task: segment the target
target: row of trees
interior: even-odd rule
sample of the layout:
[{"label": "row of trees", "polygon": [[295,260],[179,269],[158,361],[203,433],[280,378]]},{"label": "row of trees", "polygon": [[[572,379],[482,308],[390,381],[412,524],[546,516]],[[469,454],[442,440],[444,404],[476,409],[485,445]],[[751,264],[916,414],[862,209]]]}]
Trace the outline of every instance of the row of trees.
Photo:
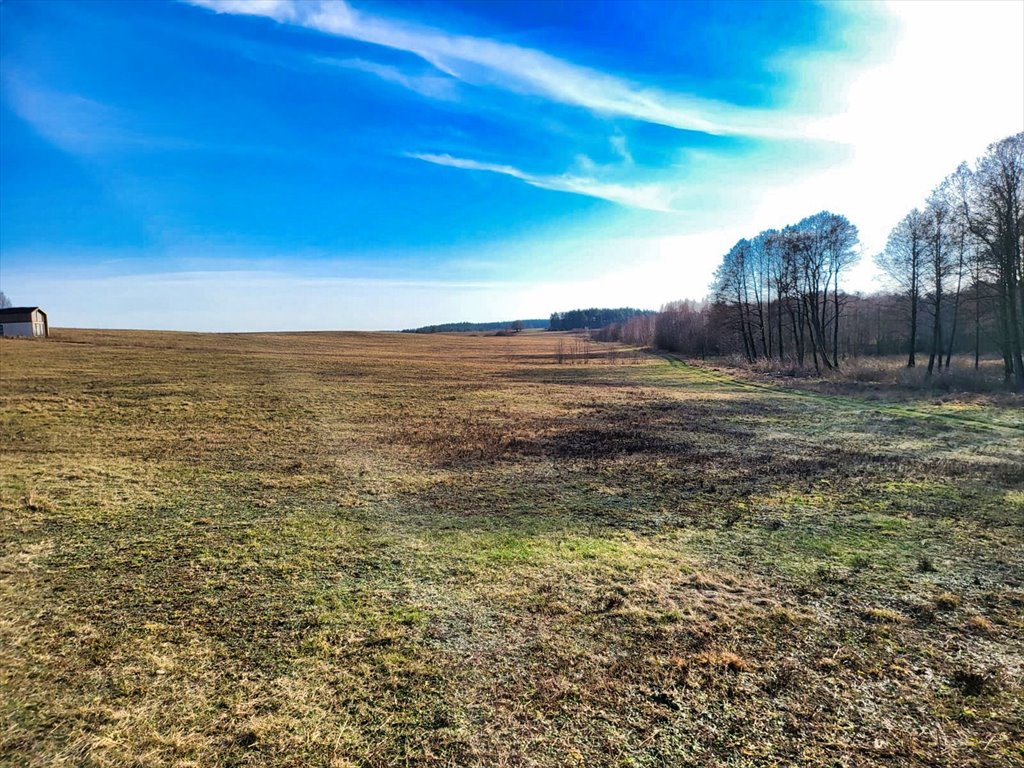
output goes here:
[{"label": "row of trees", "polygon": [[601,329],[609,326],[626,324],[631,318],[640,315],[654,315],[653,311],[624,307],[626,308],[598,308],[578,309],[562,312],[555,312],[551,314],[548,327],[554,331],[566,331],[586,329]]},{"label": "row of trees", "polygon": [[[611,326],[594,335],[596,340],[617,341],[634,346],[653,347],[693,357],[745,354],[735,307],[730,304],[687,300],[668,303],[654,316],[637,317],[620,326]],[[840,292],[841,322],[838,346],[840,360],[865,356],[887,356],[906,352],[908,340],[908,299],[906,294],[886,291],[865,295]],[[965,286],[961,292],[961,308],[969,308],[970,322],[951,323],[952,301],[944,307],[944,324],[951,331],[942,338],[954,354],[968,353],[984,355],[998,354],[998,318],[994,304],[984,300],[984,292],[979,302],[974,286]],[[920,332],[917,339],[918,349],[930,349],[932,324],[923,300],[917,309]],[[783,359],[787,367],[798,365],[794,351]]]},{"label": "row of trees", "polygon": [[904,351],[912,368],[922,350],[928,353],[927,374],[950,367],[955,353],[972,352],[977,368],[984,353],[999,353],[1006,379],[1024,388],[1024,133],[993,143],[973,167],[963,164],[934,190],[923,207],[909,212],[893,230],[883,251],[874,260],[889,278],[891,289],[866,296],[844,292],[841,279],[858,258],[858,229],[843,216],[825,210],[784,228],[768,230],[738,242],[725,254],[715,274],[710,301],[669,303],[651,322],[627,322],[614,330],[623,341],[649,344],[690,355],[741,354],[749,361],[772,360],[823,369],[837,368],[844,357]]},{"label": "row of trees", "polygon": [[461,322],[431,325],[410,329],[403,330],[402,333],[418,333],[423,334],[461,332],[474,332],[507,331],[517,332],[527,329],[545,329],[549,326],[547,319],[528,319],[524,320],[479,323],[469,322]]},{"label": "row of trees", "polygon": [[596,340],[618,342],[637,347],[654,347],[687,355],[704,357],[718,353],[728,346],[716,331],[711,316],[720,309],[704,301],[682,300],[666,304],[658,313],[645,313],[634,316],[624,323],[609,325],[590,335]]},{"label": "row of trees", "polygon": [[840,360],[840,324],[846,296],[840,289],[841,274],[857,260],[858,232],[843,215],[822,211],[785,228],[763,231],[753,238],[740,240],[727,253],[715,274],[712,288],[714,305],[728,309],[723,318],[739,337],[743,353],[751,363],[760,358],[781,360],[792,354],[801,366],[809,357],[816,370],[838,367]]},{"label": "row of trees", "polygon": [[1024,186],[1024,132],[992,144],[972,169],[964,162],[933,191],[924,206],[910,211],[891,232],[885,249],[875,260],[906,298],[908,367],[915,367],[922,304],[931,323],[927,373],[950,365],[965,304],[969,307],[967,321],[973,324],[974,365],[978,367],[983,344],[983,318],[994,317],[993,338],[1003,360],[1005,377],[1024,390]]}]

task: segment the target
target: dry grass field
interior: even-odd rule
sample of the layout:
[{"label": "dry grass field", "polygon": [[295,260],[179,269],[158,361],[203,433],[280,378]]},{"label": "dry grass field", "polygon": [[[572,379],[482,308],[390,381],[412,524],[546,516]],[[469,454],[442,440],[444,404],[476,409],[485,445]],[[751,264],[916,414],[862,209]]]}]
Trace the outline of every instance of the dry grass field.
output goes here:
[{"label": "dry grass field", "polygon": [[13,766],[506,766],[1024,765],[1024,419],[1020,400],[870,399],[793,389],[667,358],[618,354],[583,365],[557,365],[554,333],[510,338],[373,334],[212,335],[59,330],[49,342],[0,340],[0,763]]}]

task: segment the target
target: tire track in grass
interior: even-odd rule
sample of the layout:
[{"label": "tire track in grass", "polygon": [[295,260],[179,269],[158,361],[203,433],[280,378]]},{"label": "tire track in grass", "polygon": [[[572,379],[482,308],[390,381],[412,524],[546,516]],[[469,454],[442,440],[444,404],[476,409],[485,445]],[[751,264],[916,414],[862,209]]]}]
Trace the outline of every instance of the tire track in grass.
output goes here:
[{"label": "tire track in grass", "polygon": [[927,411],[902,405],[871,402],[858,398],[820,393],[746,380],[690,363],[674,355],[663,353],[656,353],[673,368],[684,370],[691,379],[699,382],[738,389],[759,391],[785,397],[791,397],[863,413],[871,411],[885,415],[913,419],[929,419],[957,426],[970,426],[1024,437],[1024,423],[1016,424],[1001,422],[965,415]]}]

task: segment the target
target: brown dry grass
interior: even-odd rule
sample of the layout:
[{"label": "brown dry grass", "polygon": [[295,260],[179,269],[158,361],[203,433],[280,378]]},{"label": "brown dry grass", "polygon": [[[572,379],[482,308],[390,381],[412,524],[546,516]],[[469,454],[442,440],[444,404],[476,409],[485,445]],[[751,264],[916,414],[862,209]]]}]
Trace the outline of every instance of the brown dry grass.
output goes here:
[{"label": "brown dry grass", "polygon": [[761,361],[751,364],[736,356],[717,361],[737,371],[809,390],[832,394],[853,394],[872,400],[901,400],[933,397],[947,403],[969,403],[1024,407],[1024,394],[1013,391],[1012,383],[1006,379],[1002,358],[982,357],[976,370],[973,356],[959,355],[952,357],[950,369],[936,368],[930,377],[927,372],[927,355],[919,356],[917,366],[908,369],[906,355],[845,358],[838,369],[816,372],[809,362],[802,368],[793,361]]},{"label": "brown dry grass", "polygon": [[59,330],[50,342],[0,340],[0,542],[0,761],[8,765],[663,766],[1022,764],[1024,642],[1024,501],[1019,413],[998,402],[961,404],[905,399],[899,406],[819,393],[807,396],[652,357],[639,360],[595,344],[589,365],[557,365],[557,334],[525,334],[512,338],[363,334],[218,335]]}]

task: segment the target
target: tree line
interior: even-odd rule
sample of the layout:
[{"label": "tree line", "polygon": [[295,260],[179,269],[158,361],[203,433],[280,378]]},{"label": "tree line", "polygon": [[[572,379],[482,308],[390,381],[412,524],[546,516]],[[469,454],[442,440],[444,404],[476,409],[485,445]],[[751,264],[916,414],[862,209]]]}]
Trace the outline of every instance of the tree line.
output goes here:
[{"label": "tree line", "polygon": [[634,317],[655,314],[654,310],[645,310],[626,307],[622,308],[598,308],[578,309],[562,312],[552,312],[548,325],[550,331],[566,331],[588,329],[601,329],[609,326],[624,324]]},{"label": "tree line", "polygon": [[547,329],[549,320],[542,318],[500,322],[486,322],[482,323],[462,322],[430,325],[412,329],[403,330],[402,333],[419,333],[423,334],[453,332],[482,332],[511,330],[520,331],[526,329]]},{"label": "tree line", "polygon": [[932,191],[923,208],[912,209],[893,229],[884,250],[875,261],[905,296],[906,312],[908,368],[916,366],[922,304],[931,327],[927,371],[949,367],[957,336],[958,324],[964,321],[973,325],[974,367],[979,365],[984,327],[1002,356],[1005,378],[1024,390],[1024,220],[1024,132],[991,145],[973,167],[964,162]]},{"label": "tree line", "polygon": [[857,260],[858,231],[843,215],[822,211],[784,228],[763,231],[751,239],[741,239],[725,255],[714,276],[712,291],[714,303],[732,309],[727,315],[731,326],[739,335],[746,358],[751,362],[761,358],[781,360],[791,353],[801,366],[810,357],[816,370],[838,367],[840,360],[839,340],[842,309],[846,297],[839,292],[842,273]]},{"label": "tree line", "polygon": [[859,257],[858,229],[842,215],[824,210],[780,229],[770,229],[737,242],[721,259],[708,300],[667,303],[656,315],[631,318],[605,327],[601,338],[699,356],[738,354],[750,362],[773,361],[796,367],[812,366],[817,371],[838,368],[846,357],[905,353],[909,367],[917,366],[919,354],[927,353],[927,376],[951,366],[954,354],[973,354],[975,369],[984,354],[998,354],[1007,381],[1024,390],[1024,257],[1024,133],[994,143],[974,165],[962,164],[930,193],[924,206],[910,211],[893,229],[883,250],[873,257],[890,285],[871,295],[851,294],[843,289],[842,280]]}]

